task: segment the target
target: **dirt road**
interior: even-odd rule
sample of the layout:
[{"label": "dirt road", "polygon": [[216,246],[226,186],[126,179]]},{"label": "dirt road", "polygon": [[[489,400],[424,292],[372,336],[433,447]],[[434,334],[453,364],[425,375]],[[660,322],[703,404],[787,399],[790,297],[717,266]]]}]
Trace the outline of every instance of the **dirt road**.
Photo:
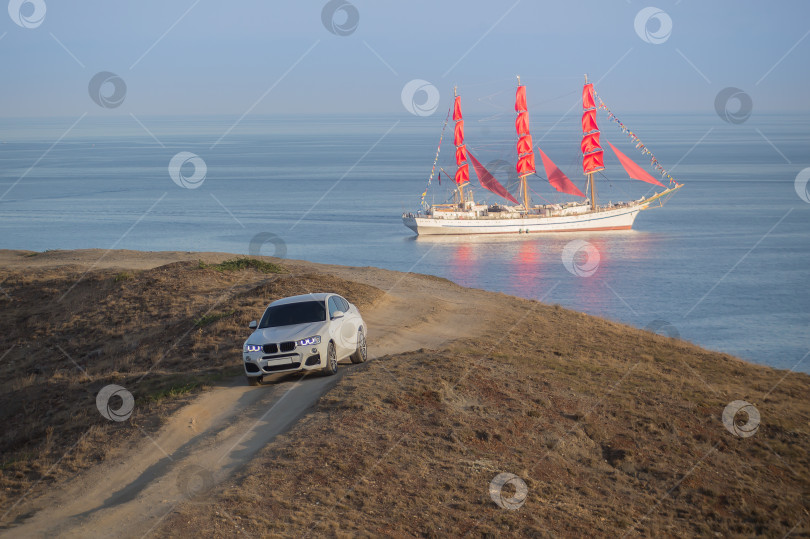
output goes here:
[{"label": "dirt road", "polygon": [[[364,368],[346,363],[335,377],[288,375],[267,376],[261,387],[248,387],[242,378],[205,392],[174,414],[154,437],[145,434],[139,444],[126,450],[119,456],[81,474],[43,496],[22,502],[14,513],[19,515],[15,525],[3,531],[2,536],[137,537],[147,535],[179,502],[206,496],[279,434],[287,430],[351,369]],[[487,324],[488,302],[492,303],[492,294],[465,294],[465,301],[461,303],[456,285],[439,279],[390,272],[373,268],[350,268],[291,262],[286,265],[301,271],[318,271],[373,285],[387,291],[386,296],[364,315],[368,328],[370,358],[422,348],[435,348],[453,340],[473,335]],[[68,262],[83,265],[94,262],[96,267],[131,267],[131,261],[113,257],[97,263],[98,254],[75,257]],[[139,263],[139,267],[153,267],[163,262],[160,256]],[[167,254],[166,259],[178,260],[178,253]],[[188,253],[194,258],[201,258],[199,253]]]}]

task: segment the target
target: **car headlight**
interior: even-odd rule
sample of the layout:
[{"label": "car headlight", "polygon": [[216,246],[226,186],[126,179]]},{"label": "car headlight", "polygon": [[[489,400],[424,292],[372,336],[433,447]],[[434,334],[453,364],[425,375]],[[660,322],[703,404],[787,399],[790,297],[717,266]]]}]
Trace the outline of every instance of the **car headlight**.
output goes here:
[{"label": "car headlight", "polygon": [[258,352],[262,351],[263,347],[262,345],[245,344],[244,348],[244,352]]},{"label": "car headlight", "polygon": [[316,345],[321,342],[321,336],[314,336],[303,339],[296,341],[296,346],[302,347],[305,346]]}]

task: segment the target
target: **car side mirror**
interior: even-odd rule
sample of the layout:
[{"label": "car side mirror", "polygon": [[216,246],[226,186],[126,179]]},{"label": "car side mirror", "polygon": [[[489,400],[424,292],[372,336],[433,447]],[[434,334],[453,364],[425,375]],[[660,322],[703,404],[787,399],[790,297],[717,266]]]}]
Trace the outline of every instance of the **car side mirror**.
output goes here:
[{"label": "car side mirror", "polygon": [[331,319],[336,319],[344,317],[345,312],[337,310],[339,311],[335,311],[332,316]]},{"label": "car side mirror", "polygon": [[256,320],[249,322],[249,328],[252,329],[256,329],[257,327],[257,322]]}]

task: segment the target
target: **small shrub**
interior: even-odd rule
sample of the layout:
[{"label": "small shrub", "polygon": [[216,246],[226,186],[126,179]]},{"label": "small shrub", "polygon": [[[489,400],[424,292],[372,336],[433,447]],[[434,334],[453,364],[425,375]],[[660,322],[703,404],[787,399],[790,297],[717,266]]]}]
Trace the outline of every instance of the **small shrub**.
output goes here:
[{"label": "small shrub", "polygon": [[201,328],[211,324],[219,320],[230,316],[235,313],[235,309],[226,312],[216,313],[210,313],[196,319],[194,323],[196,327]]},{"label": "small shrub", "polygon": [[148,396],[149,400],[157,402],[167,398],[176,398],[190,393],[194,390],[203,385],[200,381],[190,381],[190,382],[173,385],[170,387],[156,391]]},{"label": "small shrub", "polygon": [[201,269],[208,268],[221,272],[226,271],[238,271],[251,268],[264,273],[286,273],[287,271],[284,267],[274,263],[266,262],[256,259],[244,257],[230,259],[217,264],[206,264],[200,260],[198,267]]}]

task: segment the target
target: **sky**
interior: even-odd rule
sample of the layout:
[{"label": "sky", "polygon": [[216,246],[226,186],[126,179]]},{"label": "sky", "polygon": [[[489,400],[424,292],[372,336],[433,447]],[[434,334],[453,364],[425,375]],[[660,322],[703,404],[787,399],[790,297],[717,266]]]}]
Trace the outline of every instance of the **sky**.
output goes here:
[{"label": "sky", "polygon": [[9,0],[8,13],[0,9],[0,118],[96,115],[319,114],[429,114],[446,110],[456,86],[468,110],[482,114],[510,108],[518,74],[527,86],[530,108],[542,112],[564,112],[576,103],[586,72],[613,110],[625,112],[715,112],[719,94],[721,108],[732,113],[810,111],[810,2],[654,0],[551,2],[536,0],[476,1],[308,0],[302,1],[234,0],[108,1]]}]

